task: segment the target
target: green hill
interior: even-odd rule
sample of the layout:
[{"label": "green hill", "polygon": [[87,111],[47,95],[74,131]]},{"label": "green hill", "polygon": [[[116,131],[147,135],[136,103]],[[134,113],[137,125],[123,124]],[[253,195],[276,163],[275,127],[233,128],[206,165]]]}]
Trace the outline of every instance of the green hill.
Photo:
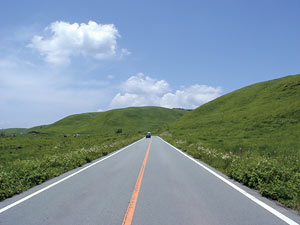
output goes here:
[{"label": "green hill", "polygon": [[188,111],[177,109],[168,109],[160,107],[129,107],[131,108],[115,109],[104,112],[86,113],[69,116],[50,125],[34,127],[29,130],[32,131],[36,131],[44,133],[61,133],[72,134],[76,133],[93,134],[110,134],[115,133],[118,129],[122,129],[122,133],[128,134],[145,133],[148,131],[156,132],[161,126],[176,120]]},{"label": "green hill", "polygon": [[300,84],[300,75],[293,75],[252,85],[227,94],[199,107],[168,126],[163,134],[166,139],[195,157],[200,159],[220,169],[239,181],[251,187],[259,189],[264,195],[280,201],[296,208],[300,208]]},{"label": "green hill", "polygon": [[28,129],[24,128],[9,128],[7,129],[0,129],[0,133],[2,133],[8,135],[21,135],[26,133]]},{"label": "green hill", "polygon": [[299,150],[300,126],[300,75],[296,75],[252,85],[238,90],[223,96],[200,107],[173,123],[170,127],[172,131],[178,135],[188,133],[190,139],[197,139],[212,147],[225,149],[232,151],[237,151],[241,148],[244,150],[256,150],[263,154],[276,154],[282,152]]},{"label": "green hill", "polygon": [[[132,108],[116,109],[105,112],[91,113],[86,113],[69,116],[55,123],[48,125],[35,127],[30,129],[8,129],[6,135],[0,135],[0,201],[21,192],[72,169],[82,165],[100,157],[104,156],[133,142],[143,137],[147,131],[156,132],[160,126],[174,121],[187,112],[179,109],[167,109],[159,107],[134,107]],[[9,136],[8,134],[26,132],[26,134]],[[72,135],[79,133],[83,135]]]}]

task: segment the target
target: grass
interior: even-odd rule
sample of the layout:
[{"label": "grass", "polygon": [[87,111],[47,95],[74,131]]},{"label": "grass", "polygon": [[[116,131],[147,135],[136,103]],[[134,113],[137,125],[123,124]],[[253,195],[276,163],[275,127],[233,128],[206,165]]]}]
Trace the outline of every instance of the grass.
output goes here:
[{"label": "grass", "polygon": [[27,133],[27,130],[29,129],[23,128],[9,128],[7,129],[0,129],[0,134],[15,135],[15,136],[17,135],[21,135]]},{"label": "grass", "polygon": [[[256,189],[264,196],[278,201],[291,208],[300,210],[300,74],[270,81],[255,84],[230,93],[212,101],[190,112],[178,109],[168,109],[157,107],[147,107],[118,109],[97,113],[87,113],[69,116],[53,124],[20,130],[16,129],[17,137],[5,136],[0,137],[0,199],[4,199],[60,174],[92,160],[107,154],[140,138],[150,131],[154,134],[160,134],[163,138],[182,150],[220,170],[239,182]],[[13,130],[3,130],[7,134],[12,134]],[[33,131],[39,132],[39,134],[29,134]],[[81,136],[74,136],[77,132]]]},{"label": "grass", "polygon": [[141,135],[133,136],[128,136],[122,135],[102,136],[94,136],[64,137],[60,135],[31,135],[12,137],[2,137],[0,148],[1,153],[0,162],[0,200],[7,198],[26,190],[45,181],[100,157],[104,156],[141,138]]},{"label": "grass", "polygon": [[138,108],[130,108],[113,110],[99,113],[88,113],[69,116],[53,124],[26,129],[12,129],[4,130],[5,135],[0,136],[0,200],[13,196],[45,181],[100,157],[104,156],[141,138],[150,130],[155,133],[161,125],[175,120],[184,114],[185,110],[174,110],[157,107],[142,107]]},{"label": "grass", "polygon": [[217,168],[231,177],[248,186],[259,190],[261,194],[272,199],[277,200],[289,207],[300,210],[300,84],[300,74],[270,81],[255,84],[238,90],[223,96],[198,108],[165,127],[162,133],[163,138],[197,158],[202,160]]},{"label": "grass", "polygon": [[156,132],[161,126],[170,122],[174,121],[187,112],[185,110],[173,109],[168,109],[160,107],[129,107],[131,108],[116,109],[104,112],[78,114],[69,116],[50,125],[31,128],[30,131],[37,131],[45,133],[55,133],[72,134],[76,133],[89,134],[100,134],[102,135],[114,133],[117,129],[122,129],[122,132],[129,134],[134,134],[139,133],[144,134],[148,131]]}]

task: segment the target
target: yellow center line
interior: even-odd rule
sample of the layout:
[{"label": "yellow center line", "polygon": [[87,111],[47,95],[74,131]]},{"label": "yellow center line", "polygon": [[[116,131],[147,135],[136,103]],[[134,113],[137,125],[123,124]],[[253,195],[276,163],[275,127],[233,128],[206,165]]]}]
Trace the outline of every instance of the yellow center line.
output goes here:
[{"label": "yellow center line", "polygon": [[138,197],[141,186],[142,181],[146,165],[150,149],[152,141],[152,139],[151,137],[143,163],[138,176],[133,192],[127,209],[122,225],[131,225],[133,218]]}]

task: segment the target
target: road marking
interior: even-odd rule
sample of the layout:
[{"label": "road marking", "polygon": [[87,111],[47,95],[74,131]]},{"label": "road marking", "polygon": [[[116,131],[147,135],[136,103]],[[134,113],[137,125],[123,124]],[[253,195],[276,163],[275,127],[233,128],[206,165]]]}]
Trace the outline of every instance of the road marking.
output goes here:
[{"label": "road marking", "polygon": [[139,140],[117,151],[103,158],[102,158],[95,162],[83,168],[78,171],[71,174],[66,177],[59,180],[31,194],[15,202],[5,207],[0,209],[0,214],[13,207],[35,196],[49,189],[66,180],[76,175],[93,166],[115,155],[119,153],[137,143],[143,140],[143,138]]},{"label": "road marking", "polygon": [[261,201],[242,189],[237,186],[228,180],[221,176],[192,157],[188,155],[169,143],[164,140],[160,137],[157,138],[159,138],[164,142],[176,150],[180,153],[194,162],[212,174],[239,192],[265,209],[285,222],[291,225],[299,225],[299,224],[281,213],[276,210],[265,203]]},{"label": "road marking", "polygon": [[147,150],[145,157],[136,182],[131,198],[125,215],[123,221],[122,225],[131,225],[133,218],[138,197],[141,186],[144,173],[148,157],[151,146],[152,140],[152,138],[151,137]]}]

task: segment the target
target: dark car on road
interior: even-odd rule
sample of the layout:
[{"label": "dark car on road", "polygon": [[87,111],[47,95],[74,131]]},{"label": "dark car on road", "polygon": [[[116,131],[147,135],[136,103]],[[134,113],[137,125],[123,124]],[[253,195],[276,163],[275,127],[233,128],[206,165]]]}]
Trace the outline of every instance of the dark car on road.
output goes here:
[{"label": "dark car on road", "polygon": [[151,133],[149,131],[146,135],[146,138],[151,138]]}]

